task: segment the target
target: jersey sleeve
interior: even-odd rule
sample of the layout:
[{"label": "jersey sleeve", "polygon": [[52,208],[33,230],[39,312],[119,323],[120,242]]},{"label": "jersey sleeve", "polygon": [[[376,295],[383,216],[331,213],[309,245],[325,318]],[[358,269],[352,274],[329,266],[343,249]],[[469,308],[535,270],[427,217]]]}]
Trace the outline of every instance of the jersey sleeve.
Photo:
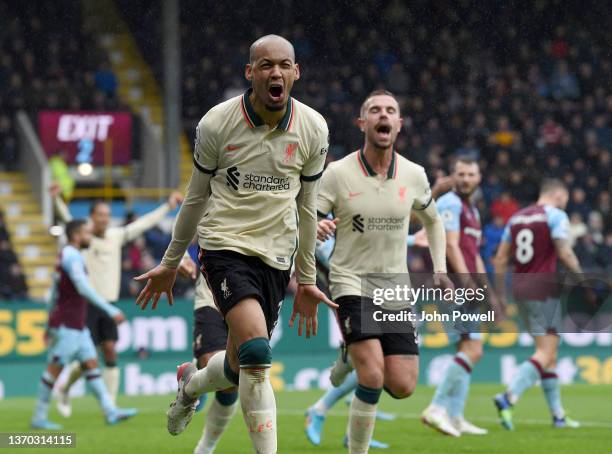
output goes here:
[{"label": "jersey sleeve", "polygon": [[430,186],[426,175],[424,169],[421,168],[419,172],[415,182],[416,188],[416,195],[413,204],[413,209],[418,210],[425,210],[431,203],[432,199],[432,195]]},{"label": "jersey sleeve", "polygon": [[91,303],[104,311],[112,318],[120,312],[117,308],[108,303],[100,294],[95,291],[88,278],[86,273],[84,260],[81,254],[74,249],[68,248],[63,250],[61,265],[64,270],[68,275],[75,286],[79,294]]},{"label": "jersey sleeve", "polygon": [[317,212],[320,217],[325,217],[333,210],[336,205],[336,198],[337,194],[336,185],[336,179],[334,173],[334,166],[330,165],[323,173],[317,199]]},{"label": "jersey sleeve", "polygon": [[566,213],[562,210],[555,208],[547,210],[548,225],[553,239],[569,239],[569,219]]},{"label": "jersey sleeve", "polygon": [[437,200],[437,206],[446,231],[449,232],[458,232],[460,228],[461,204],[460,200],[451,193],[451,194],[446,195]]},{"label": "jersey sleeve", "polygon": [[503,231],[501,238],[501,242],[511,243],[511,222],[509,221],[506,225]]},{"label": "jersey sleeve", "polygon": [[215,129],[212,124],[212,115],[210,111],[200,120],[196,128],[196,135],[194,149],[194,166],[199,170],[207,174],[213,174],[216,170],[218,166],[218,151],[216,141],[216,136]]},{"label": "jersey sleeve", "polygon": [[323,119],[322,124],[317,132],[316,136],[312,140],[309,146],[308,158],[302,169],[301,176],[301,181],[314,181],[321,177],[329,147],[329,134],[327,125]]}]

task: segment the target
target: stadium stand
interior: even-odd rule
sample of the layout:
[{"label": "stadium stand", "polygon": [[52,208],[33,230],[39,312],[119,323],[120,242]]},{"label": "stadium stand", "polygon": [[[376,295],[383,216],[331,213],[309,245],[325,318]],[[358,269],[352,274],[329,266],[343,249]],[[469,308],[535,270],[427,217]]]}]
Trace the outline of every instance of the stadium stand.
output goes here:
[{"label": "stadium stand", "polygon": [[[568,211],[572,216],[578,251],[590,257],[591,269],[609,268],[612,258],[604,253],[612,240],[612,217],[610,209],[610,151],[612,147],[612,90],[608,77],[612,64],[607,48],[609,31],[599,26],[599,15],[574,4],[560,8],[552,1],[490,5],[485,11],[458,2],[411,2],[410,7],[399,1],[389,2],[381,11],[379,1],[360,2],[348,8],[336,3],[326,5],[324,20],[314,2],[307,1],[294,4],[280,26],[263,9],[251,20],[255,28],[235,27],[223,4],[186,0],[181,3],[181,26],[184,128],[191,138],[197,121],[213,104],[241,92],[247,87],[242,75],[252,37],[275,32],[287,37],[294,43],[303,79],[294,86],[294,96],[325,114],[331,133],[331,156],[338,158],[360,146],[361,136],[354,124],[363,96],[375,88],[387,88],[398,95],[407,122],[397,146],[398,152],[425,166],[432,179],[445,172],[454,155],[468,153],[479,157],[484,176],[479,207],[488,231],[494,232],[496,224],[536,197],[539,181],[546,176],[560,177],[573,189]],[[162,81],[161,66],[152,64],[160,59],[160,2],[120,1],[120,6],[157,78]],[[484,245],[492,254],[500,235],[486,236]],[[417,20],[425,15],[440,18],[436,23]],[[299,24],[312,24],[293,26],[293,17],[300,17]],[[206,17],[215,17],[214,23],[206,23]]]},{"label": "stadium stand", "polygon": [[24,275],[21,266],[15,253],[12,247],[10,235],[6,227],[4,213],[0,210],[0,299],[21,299],[27,297],[27,287]]},{"label": "stadium stand", "polygon": [[[222,2],[181,1],[182,91],[185,138],[181,139],[182,152],[187,157],[196,122],[212,105],[246,89],[242,68],[248,56],[248,45],[255,36],[273,32],[285,35],[294,43],[302,71],[302,80],[295,85],[294,96],[324,113],[331,131],[331,159],[340,157],[360,146],[361,135],[353,123],[364,95],[373,89],[385,87],[398,95],[406,120],[404,132],[397,144],[398,152],[425,166],[431,179],[444,174],[454,156],[467,153],[479,157],[484,173],[479,205],[485,225],[484,247],[486,257],[493,255],[503,221],[521,206],[534,199],[540,179],[546,176],[559,176],[572,188],[569,209],[578,254],[587,269],[611,269],[612,215],[610,208],[610,153],[612,149],[612,88],[608,80],[612,62],[607,49],[609,30],[600,27],[596,12],[582,10],[577,3],[560,7],[552,1],[490,5],[485,12],[457,2],[388,2],[382,10],[378,1],[365,1],[348,8],[336,3],[327,4],[324,19],[313,1],[295,3],[279,25],[262,9],[251,18],[256,27],[236,27]],[[106,19],[114,24],[114,39],[100,39],[101,49],[91,31],[98,33],[104,28],[104,16],[81,10],[81,3],[48,5],[42,18],[31,3],[0,2],[0,166],[11,171],[19,156],[14,129],[14,113],[18,108],[111,109],[128,106],[133,112],[144,112],[159,126],[162,112],[159,86],[162,81],[160,1],[124,0],[102,1],[97,6],[107,9]],[[139,244],[126,251],[126,268],[133,269]],[[182,159],[182,182],[189,173],[189,159]],[[418,20],[425,15],[439,18],[435,23]],[[127,280],[123,294],[131,294]],[[206,23],[206,17],[215,17],[214,23]],[[300,17],[300,25],[294,26],[294,17]],[[32,276],[24,262],[28,279]]]},{"label": "stadium stand", "polygon": [[116,94],[117,82],[109,67],[104,52],[98,50],[92,36],[83,29],[81,4],[77,2],[45,5],[44,13],[35,2],[14,2],[0,1],[0,168],[8,172],[0,174],[0,200],[5,211],[6,225],[11,234],[13,253],[5,253],[6,244],[2,245],[2,253],[17,255],[21,265],[14,261],[7,265],[2,261],[2,297],[24,297],[29,289],[29,297],[42,299],[51,284],[51,277],[57,254],[56,239],[49,235],[41,217],[41,208],[34,198],[30,183],[23,173],[15,171],[20,158],[15,123],[15,114],[21,108],[33,116],[40,109],[87,110],[115,110],[121,107]]}]

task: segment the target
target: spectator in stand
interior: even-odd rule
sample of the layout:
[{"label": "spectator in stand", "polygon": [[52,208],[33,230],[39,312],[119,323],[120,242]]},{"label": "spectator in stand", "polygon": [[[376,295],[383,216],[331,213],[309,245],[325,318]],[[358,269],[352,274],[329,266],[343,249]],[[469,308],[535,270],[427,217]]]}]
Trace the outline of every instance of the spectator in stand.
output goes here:
[{"label": "spectator in stand", "polygon": [[519,210],[520,206],[516,199],[513,198],[509,191],[505,190],[501,193],[500,197],[493,201],[490,208],[490,214],[493,218],[497,217],[501,218],[505,225],[509,219],[515,212]]},{"label": "spectator in stand", "polygon": [[102,92],[110,98],[114,98],[115,96],[118,85],[117,79],[111,69],[110,64],[105,58],[100,66],[100,67],[95,73],[94,77],[95,83],[96,88]]},{"label": "spectator in stand", "polygon": [[608,233],[605,237],[603,245],[599,249],[597,253],[596,260],[596,264],[604,270],[608,274],[612,272],[612,233]]},{"label": "spectator in stand", "polygon": [[550,89],[551,87],[552,96],[556,99],[577,99],[580,94],[578,81],[576,75],[570,72],[568,66],[567,61],[563,60],[557,63],[556,68],[551,78]]},{"label": "spectator in stand", "polygon": [[510,125],[510,119],[506,116],[502,116],[498,119],[497,130],[491,134],[489,139],[492,144],[498,146],[502,148],[510,148],[516,142],[517,138],[517,134],[512,129]]},{"label": "spectator in stand", "polygon": [[556,122],[552,116],[547,116],[544,122],[539,130],[540,134],[539,143],[540,147],[550,147],[555,146],[560,144],[564,131],[562,127]]},{"label": "spectator in stand", "polygon": [[582,219],[588,219],[591,209],[586,202],[586,195],[585,190],[579,187],[575,187],[572,191],[570,200],[567,211],[570,213],[579,213]]}]

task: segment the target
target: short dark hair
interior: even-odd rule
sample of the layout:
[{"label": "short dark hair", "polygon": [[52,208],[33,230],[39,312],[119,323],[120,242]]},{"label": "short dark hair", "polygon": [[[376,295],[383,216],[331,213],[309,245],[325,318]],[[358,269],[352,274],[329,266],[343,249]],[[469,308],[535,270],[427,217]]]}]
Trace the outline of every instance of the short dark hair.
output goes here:
[{"label": "short dark hair", "polygon": [[360,109],[360,117],[363,117],[364,111],[367,101],[371,98],[375,96],[389,96],[396,100],[396,103],[397,101],[399,106],[399,103],[395,95],[391,92],[387,90],[383,89],[376,89],[368,94],[368,95],[363,102]]},{"label": "short dark hair", "polygon": [[92,215],[96,210],[98,206],[103,205],[107,205],[109,204],[105,201],[101,199],[97,199],[93,201],[90,207],[89,214]]},{"label": "short dark hair", "polygon": [[478,160],[473,156],[469,154],[464,154],[456,157],[451,166],[451,172],[454,172],[458,163],[462,163],[468,165],[472,165],[474,164],[479,165]]},{"label": "short dark hair", "polygon": [[71,241],[76,233],[78,233],[83,226],[86,225],[87,221],[83,219],[78,219],[67,222],[65,229],[68,240],[69,241]]},{"label": "short dark hair", "polygon": [[568,190],[567,186],[564,182],[559,179],[555,178],[547,178],[543,180],[540,189],[540,195],[544,194],[549,193],[555,190],[563,190],[567,191]]}]

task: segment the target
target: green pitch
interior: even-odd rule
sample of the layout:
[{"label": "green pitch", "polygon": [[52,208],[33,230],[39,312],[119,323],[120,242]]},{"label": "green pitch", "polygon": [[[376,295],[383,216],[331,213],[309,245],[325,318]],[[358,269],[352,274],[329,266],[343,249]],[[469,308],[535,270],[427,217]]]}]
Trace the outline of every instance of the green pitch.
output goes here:
[{"label": "green pitch", "polygon": [[[541,390],[535,387],[527,392],[515,410],[516,432],[506,432],[498,424],[491,397],[502,388],[495,385],[472,385],[466,413],[471,421],[490,430],[489,435],[480,437],[466,436],[456,439],[445,437],[423,426],[417,417],[429,401],[433,392],[431,388],[420,386],[414,396],[406,400],[396,401],[384,395],[379,408],[397,414],[398,418],[391,422],[377,421],[375,437],[392,445],[386,453],[522,453],[591,453],[609,452],[612,448],[612,385],[591,386],[577,385],[562,387],[564,402],[572,417],[582,422],[584,427],[577,429],[553,429]],[[63,420],[53,408],[50,416],[52,421],[64,424],[65,431],[77,433],[77,449],[65,449],[66,452],[103,453],[191,453],[203,428],[205,411],[196,415],[185,432],[177,437],[170,436],[166,430],[165,411],[172,396],[120,397],[120,405],[138,407],[141,413],[132,420],[113,427],[106,426],[92,397],[74,399],[72,419]],[[276,393],[277,398],[280,453],[341,453],[346,451],[341,444],[347,420],[346,405],[342,401],[330,412],[325,425],[322,444],[318,447],[310,446],[304,435],[304,410],[320,396],[320,392],[285,392]],[[13,398],[0,402],[0,432],[27,431],[34,403],[30,398]],[[239,411],[218,446],[217,453],[251,453],[250,444]],[[21,449],[23,453],[40,451]]]}]

